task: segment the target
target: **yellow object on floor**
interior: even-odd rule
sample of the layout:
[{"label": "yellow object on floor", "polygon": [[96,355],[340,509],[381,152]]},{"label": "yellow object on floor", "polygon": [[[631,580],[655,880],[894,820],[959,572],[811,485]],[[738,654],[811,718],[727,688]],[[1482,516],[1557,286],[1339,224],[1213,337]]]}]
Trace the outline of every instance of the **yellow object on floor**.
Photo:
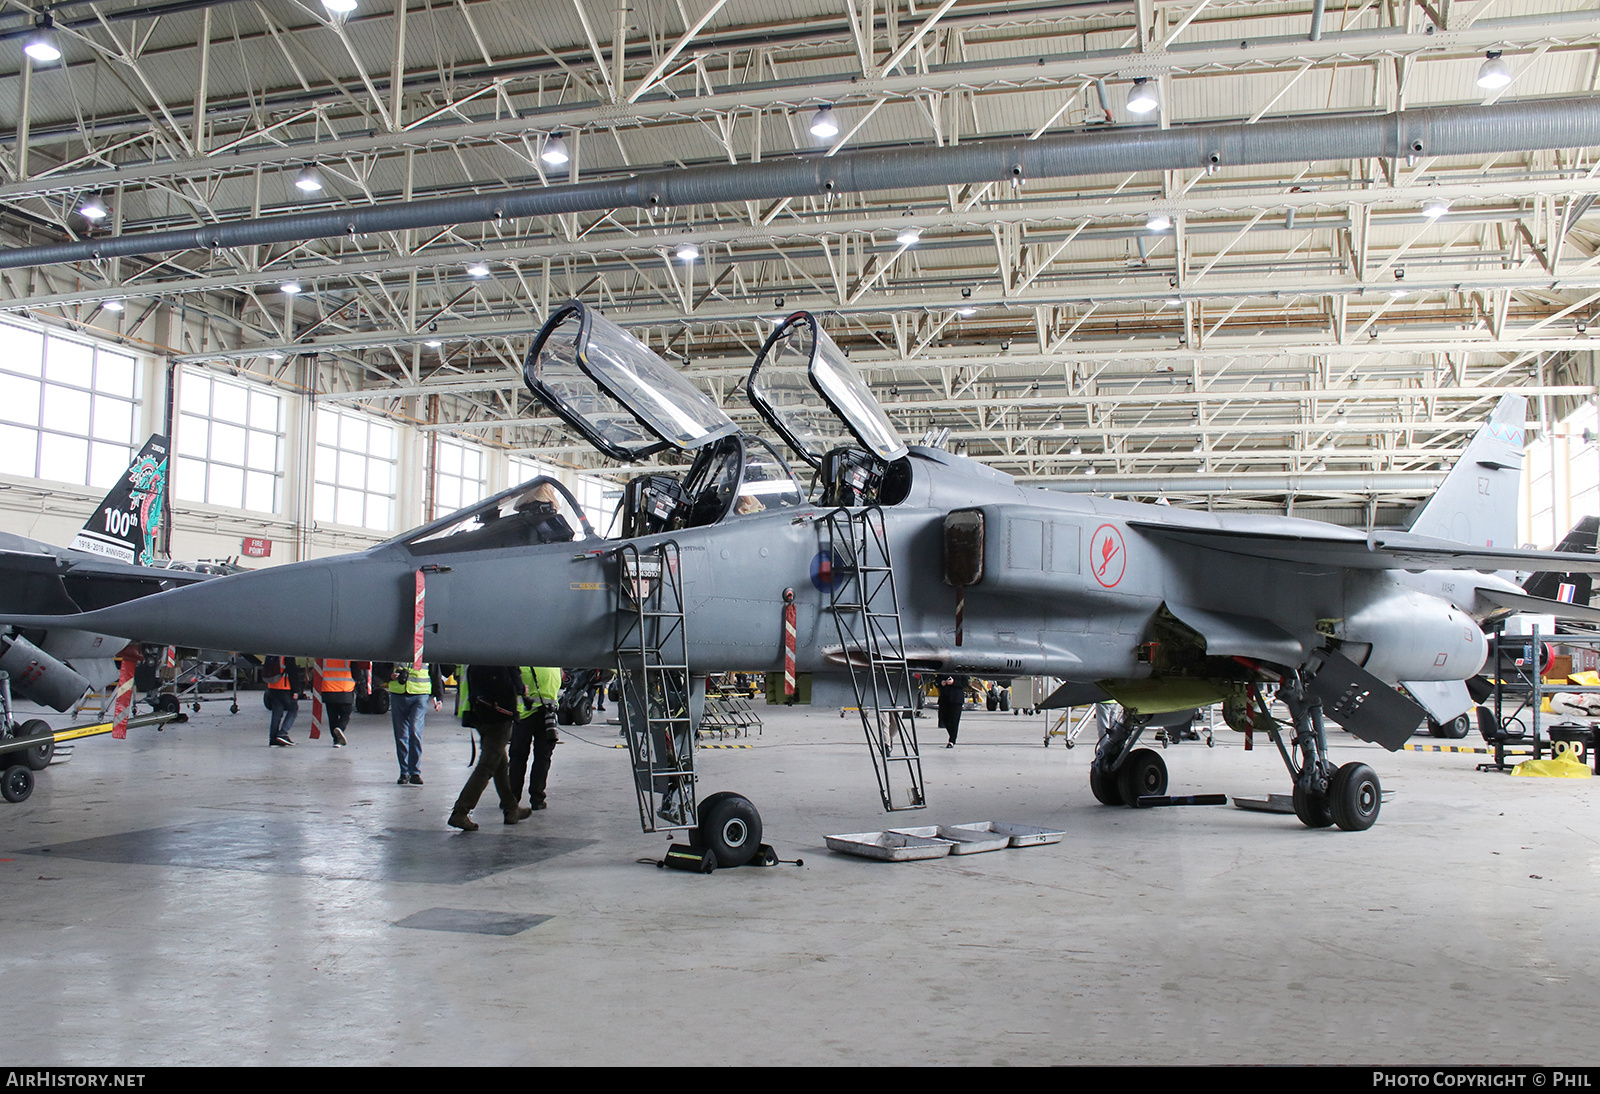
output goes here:
[{"label": "yellow object on floor", "polygon": [[1582,758],[1581,747],[1566,741],[1556,741],[1553,747],[1554,754],[1552,758],[1526,761],[1514,767],[1513,774],[1534,777],[1570,778],[1591,778],[1593,773]]}]

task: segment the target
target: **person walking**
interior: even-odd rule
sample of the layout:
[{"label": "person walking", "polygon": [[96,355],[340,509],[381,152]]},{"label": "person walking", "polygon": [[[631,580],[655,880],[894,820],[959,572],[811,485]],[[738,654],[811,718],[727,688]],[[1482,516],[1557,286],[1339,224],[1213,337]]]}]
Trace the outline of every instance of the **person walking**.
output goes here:
[{"label": "person walking", "polygon": [[[521,667],[519,672],[525,696],[519,700],[518,717],[511,735],[509,753],[509,778],[513,801],[520,802],[523,783],[526,775],[531,810],[546,809],[546,786],[554,748],[559,743],[557,714],[562,678],[562,669]],[[532,768],[528,767],[531,752]]]},{"label": "person walking", "polygon": [[463,692],[458,704],[462,711],[462,724],[477,730],[481,744],[478,762],[458,796],[447,822],[449,826],[468,832],[480,828],[471,815],[488,783],[494,781],[505,823],[513,824],[531,815],[532,810],[518,805],[519,793],[513,793],[509,785],[507,749],[516,715],[526,699],[519,669],[512,666],[473,666],[458,674],[458,686]]},{"label": "person walking", "polygon": [[400,770],[396,785],[423,785],[420,769],[423,729],[430,697],[434,711],[441,709],[443,690],[442,678],[437,665],[415,666],[408,663],[396,664],[387,688],[390,694],[390,711]]},{"label": "person walking", "polygon": [[939,678],[939,695],[938,699],[939,725],[946,730],[948,737],[947,748],[953,748],[957,742],[958,730],[965,699],[965,694],[968,684],[968,676],[951,674]]},{"label": "person walking", "polygon": [[327,720],[333,745],[337,748],[346,746],[348,742],[344,731],[347,727],[354,709],[356,684],[351,662],[346,659],[327,659],[322,662],[320,695],[327,713]]},{"label": "person walking", "polygon": [[270,656],[265,659],[262,675],[267,684],[263,699],[265,707],[271,712],[269,728],[269,746],[288,747],[294,745],[289,733],[298,713],[298,699],[305,691],[305,676],[293,658]]}]

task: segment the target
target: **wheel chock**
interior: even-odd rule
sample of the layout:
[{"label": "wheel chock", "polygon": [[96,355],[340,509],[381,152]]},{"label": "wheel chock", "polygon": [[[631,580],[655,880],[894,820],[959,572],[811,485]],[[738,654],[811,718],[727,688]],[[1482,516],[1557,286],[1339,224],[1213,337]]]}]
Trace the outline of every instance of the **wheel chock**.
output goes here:
[{"label": "wheel chock", "polygon": [[708,874],[718,868],[715,853],[711,849],[694,847],[689,845],[672,844],[660,865],[664,867],[693,873]]}]

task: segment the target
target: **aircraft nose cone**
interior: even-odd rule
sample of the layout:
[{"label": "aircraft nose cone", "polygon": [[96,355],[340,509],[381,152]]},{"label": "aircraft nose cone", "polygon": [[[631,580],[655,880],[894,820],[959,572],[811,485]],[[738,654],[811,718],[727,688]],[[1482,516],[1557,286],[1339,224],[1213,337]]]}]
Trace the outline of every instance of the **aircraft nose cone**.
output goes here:
[{"label": "aircraft nose cone", "polygon": [[95,626],[143,642],[269,654],[387,660],[410,656],[412,577],[409,567],[372,558],[317,560],[219,578],[92,613]]}]

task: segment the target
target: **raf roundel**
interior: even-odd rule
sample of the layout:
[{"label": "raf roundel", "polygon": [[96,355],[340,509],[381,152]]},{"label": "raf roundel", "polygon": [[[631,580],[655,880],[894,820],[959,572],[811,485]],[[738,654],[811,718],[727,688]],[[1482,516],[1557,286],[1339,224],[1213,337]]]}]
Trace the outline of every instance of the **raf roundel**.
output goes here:
[{"label": "raf roundel", "polygon": [[833,561],[831,550],[825,548],[814,556],[810,565],[810,577],[813,585],[819,592],[828,592],[832,588],[833,580]]},{"label": "raf roundel", "polygon": [[1126,551],[1121,534],[1113,526],[1106,524],[1096,529],[1090,541],[1090,567],[1096,579],[1104,588],[1116,587],[1124,575],[1126,563]]}]

